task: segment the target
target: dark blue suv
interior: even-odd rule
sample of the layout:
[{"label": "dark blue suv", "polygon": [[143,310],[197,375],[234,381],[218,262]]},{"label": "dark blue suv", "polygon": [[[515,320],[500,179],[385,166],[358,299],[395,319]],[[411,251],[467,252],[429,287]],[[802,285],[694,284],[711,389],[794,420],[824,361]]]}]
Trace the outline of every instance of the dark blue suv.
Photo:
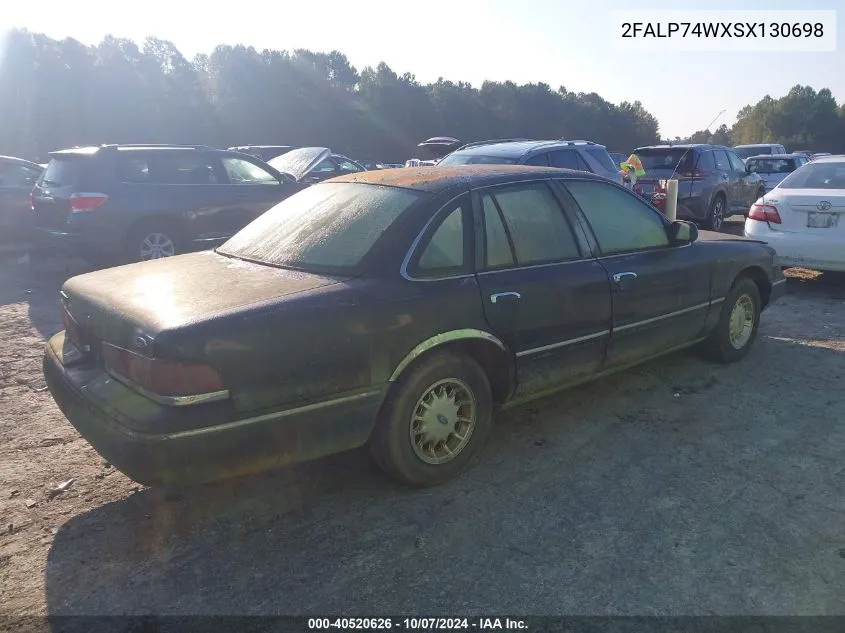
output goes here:
[{"label": "dark blue suv", "polygon": [[621,183],[620,169],[612,160],[605,146],[590,141],[578,140],[562,140],[499,139],[472,143],[461,147],[439,161],[438,166],[473,164],[513,164],[554,167],[590,172]]},{"label": "dark blue suv", "polygon": [[255,157],[232,151],[224,151],[202,146],[104,145],[51,152],[51,160],[32,190],[32,208],[34,219],[33,247],[35,254],[61,252],[77,256],[97,265],[149,260],[217,246],[283,199],[307,186],[288,174],[282,173]]}]

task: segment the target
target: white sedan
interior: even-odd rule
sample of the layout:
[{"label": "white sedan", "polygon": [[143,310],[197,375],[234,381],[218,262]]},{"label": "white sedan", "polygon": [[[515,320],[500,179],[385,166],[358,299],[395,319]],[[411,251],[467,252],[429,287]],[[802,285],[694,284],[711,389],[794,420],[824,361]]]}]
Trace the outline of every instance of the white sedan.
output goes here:
[{"label": "white sedan", "polygon": [[823,271],[845,271],[845,154],[820,158],[797,169],[751,206],[744,228],[744,236],[765,242],[775,249],[784,267],[794,266]]}]

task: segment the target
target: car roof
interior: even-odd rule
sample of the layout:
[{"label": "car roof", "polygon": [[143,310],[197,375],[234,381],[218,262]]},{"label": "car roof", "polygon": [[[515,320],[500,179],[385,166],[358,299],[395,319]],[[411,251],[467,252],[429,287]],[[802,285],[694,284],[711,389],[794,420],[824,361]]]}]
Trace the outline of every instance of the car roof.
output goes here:
[{"label": "car roof", "polygon": [[525,139],[523,140],[482,142],[456,149],[454,153],[475,155],[498,156],[514,158],[535,150],[559,147],[605,147],[597,143],[591,144],[580,141],[558,140],[537,140]]},{"label": "car roof", "polygon": [[633,153],[646,149],[688,149],[701,148],[708,149],[706,148],[717,149],[732,149],[726,146],[710,144],[696,143],[686,143],[684,144],[664,144],[643,146],[636,149]]},{"label": "car roof", "polygon": [[766,159],[777,159],[805,157],[806,159],[806,154],[796,153],[790,153],[788,154],[766,154],[754,155],[746,158],[746,160],[757,159],[755,158]]},{"label": "car roof", "polygon": [[757,144],[746,144],[734,146],[732,147],[737,148],[743,148],[764,147],[770,147],[783,146],[779,143],[759,143]]},{"label": "car roof", "polygon": [[229,150],[221,150],[202,145],[157,144],[105,144],[97,146],[89,146],[75,147],[49,152],[50,156],[75,155],[92,155],[97,154],[102,151],[150,151],[163,150],[167,151],[178,150],[187,151],[198,150],[210,152],[224,153]]},{"label": "car roof", "polygon": [[833,162],[840,162],[845,161],[845,154],[833,154],[829,155],[820,156],[812,161],[812,163]]},{"label": "car roof", "polygon": [[461,165],[457,166],[441,166],[422,168],[401,168],[362,172],[341,176],[325,181],[325,183],[352,182],[406,188],[433,193],[437,193],[459,186],[467,188],[485,186],[511,180],[529,180],[533,178],[555,177],[560,178],[579,178],[605,181],[606,179],[590,173],[556,168],[519,165]]},{"label": "car roof", "polygon": [[0,155],[0,161],[7,162],[15,163],[32,167],[42,168],[38,164],[27,160],[16,157]]}]

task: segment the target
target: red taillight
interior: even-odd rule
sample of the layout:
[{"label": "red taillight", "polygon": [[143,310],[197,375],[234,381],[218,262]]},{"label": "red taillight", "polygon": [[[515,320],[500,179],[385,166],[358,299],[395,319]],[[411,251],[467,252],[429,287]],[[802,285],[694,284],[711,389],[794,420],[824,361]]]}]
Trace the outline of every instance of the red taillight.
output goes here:
[{"label": "red taillight", "polygon": [[751,206],[747,217],[754,220],[767,222],[771,224],[781,224],[781,218],[776,207],[772,205],[755,203]]},{"label": "red taillight", "polygon": [[108,196],[101,193],[74,193],[69,197],[71,212],[81,212],[90,211],[99,207],[107,201]]},{"label": "red taillight", "polygon": [[185,405],[194,399],[201,400],[200,396],[223,393],[225,389],[221,376],[213,367],[199,363],[189,363],[150,358],[122,348],[104,343],[102,347],[103,358],[107,369],[153,396],[168,398],[186,398]]},{"label": "red taillight", "polygon": [[679,176],[686,178],[706,178],[710,176],[710,172],[702,169],[697,168],[690,171],[689,170],[683,171],[678,172]]}]

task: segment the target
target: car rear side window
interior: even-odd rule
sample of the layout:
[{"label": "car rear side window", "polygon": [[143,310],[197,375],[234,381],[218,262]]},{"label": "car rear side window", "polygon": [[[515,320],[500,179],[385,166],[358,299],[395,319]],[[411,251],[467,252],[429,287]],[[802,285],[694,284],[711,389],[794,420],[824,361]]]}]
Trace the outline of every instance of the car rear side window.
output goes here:
[{"label": "car rear side window", "polygon": [[467,249],[468,238],[466,228],[469,224],[469,195],[465,194],[457,201],[451,203],[442,211],[433,231],[429,235],[419,255],[410,262],[409,270],[413,275],[423,277],[444,276],[469,272]]},{"label": "car rear side window", "polygon": [[82,169],[82,164],[85,159],[81,157],[69,157],[54,158],[51,160],[42,177],[41,182],[44,186],[53,187],[58,187],[73,186],[79,181]]},{"label": "car rear side window", "polygon": [[665,223],[658,212],[641,201],[639,197],[621,188],[608,183],[593,181],[568,181],[561,182],[572,195],[589,223],[604,255],[645,250],[668,246],[669,242]]},{"label": "car rear side window", "polygon": [[544,152],[531,157],[524,164],[532,166],[549,166],[549,156],[548,152]]},{"label": "car rear side window", "polygon": [[618,167],[616,167],[608,152],[602,148],[586,148],[584,151],[594,160],[605,169],[613,172],[618,171]]},{"label": "car rear side window", "polygon": [[481,197],[485,228],[485,262],[487,268],[534,264],[577,259],[581,257],[574,234],[559,204],[547,184],[531,184],[500,187],[489,191]]},{"label": "car rear side window", "polygon": [[170,184],[185,185],[194,184],[198,185],[217,184],[224,182],[226,178],[221,178],[215,166],[215,161],[205,154],[197,152],[127,152],[118,154],[117,173],[121,182],[133,184]]},{"label": "car rear side window", "polygon": [[575,149],[564,149],[550,152],[550,163],[553,167],[585,171],[590,171],[589,167],[584,160]]},{"label": "car rear side window", "polygon": [[720,171],[731,171],[732,169],[727,153],[723,150],[714,150],[713,152],[716,165],[716,169]]},{"label": "car rear side window", "polygon": [[696,166],[697,168],[705,170],[712,170],[716,168],[713,151],[701,151],[698,155]]}]

